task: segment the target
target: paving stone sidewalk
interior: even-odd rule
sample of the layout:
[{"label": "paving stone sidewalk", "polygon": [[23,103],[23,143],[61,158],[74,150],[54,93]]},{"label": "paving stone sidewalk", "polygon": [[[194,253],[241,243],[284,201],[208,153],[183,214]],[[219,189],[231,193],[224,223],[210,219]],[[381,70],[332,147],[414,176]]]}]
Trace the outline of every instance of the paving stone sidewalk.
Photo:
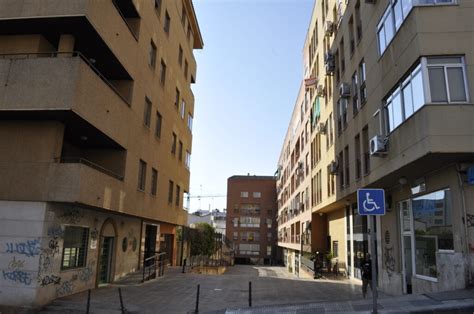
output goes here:
[{"label": "paving stone sidewalk", "polygon": [[[361,298],[361,287],[359,283],[347,280],[324,280],[300,279],[289,273],[282,267],[260,267],[239,265],[231,268],[223,275],[204,275],[192,273],[182,274],[180,268],[167,269],[165,276],[149,282],[141,283],[137,280],[130,280],[93,290],[91,300],[91,313],[121,313],[118,292],[118,286],[122,290],[124,305],[128,313],[193,313],[196,303],[196,287],[200,285],[199,313],[311,313],[352,312],[370,312],[371,306],[370,296],[365,300]],[[428,310],[465,308],[471,306],[474,310],[474,293],[470,289],[454,292],[428,295],[391,297],[381,294],[379,300],[380,312],[397,312],[401,313]],[[85,313],[87,296],[87,292],[83,292],[56,300],[41,310],[40,313]],[[248,282],[252,281],[252,308],[248,308]]]}]

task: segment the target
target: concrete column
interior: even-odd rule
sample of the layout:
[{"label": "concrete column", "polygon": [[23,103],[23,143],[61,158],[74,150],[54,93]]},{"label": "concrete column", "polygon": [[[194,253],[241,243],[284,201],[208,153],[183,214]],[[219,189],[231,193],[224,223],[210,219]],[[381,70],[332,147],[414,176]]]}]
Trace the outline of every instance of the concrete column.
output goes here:
[{"label": "concrete column", "polygon": [[58,56],[61,57],[70,57],[73,55],[68,53],[74,51],[75,39],[73,35],[67,34],[62,34],[60,37],[58,47]]}]

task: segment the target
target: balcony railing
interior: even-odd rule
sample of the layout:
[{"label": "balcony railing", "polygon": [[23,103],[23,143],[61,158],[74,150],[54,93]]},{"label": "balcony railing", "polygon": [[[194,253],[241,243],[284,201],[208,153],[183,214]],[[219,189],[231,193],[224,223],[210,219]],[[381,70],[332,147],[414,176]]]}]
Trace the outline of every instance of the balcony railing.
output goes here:
[{"label": "balcony railing", "polygon": [[108,86],[129,106],[131,106],[130,101],[120,93],[116,87],[110,82],[108,78],[103,75],[93,64],[90,60],[85,57],[81,52],[75,51],[70,52],[58,52],[36,53],[18,53],[0,54],[0,59],[25,59],[44,58],[67,57],[72,57],[70,58],[78,57],[82,59],[96,75],[100,77],[103,82]]},{"label": "balcony railing", "polygon": [[79,163],[85,165],[103,173],[122,181],[124,180],[124,176],[116,173],[99,165],[88,160],[83,158],[77,157],[68,157],[66,158],[55,158],[55,162],[64,163]]}]

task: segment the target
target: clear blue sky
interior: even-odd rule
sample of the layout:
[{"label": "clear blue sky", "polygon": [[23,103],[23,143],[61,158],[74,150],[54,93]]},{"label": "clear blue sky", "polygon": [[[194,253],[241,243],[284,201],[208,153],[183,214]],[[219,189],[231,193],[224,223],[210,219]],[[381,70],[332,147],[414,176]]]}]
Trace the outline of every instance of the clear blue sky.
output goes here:
[{"label": "clear blue sky", "polygon": [[[191,161],[191,180],[190,193],[194,196],[201,195],[201,185],[203,195],[226,194],[228,176],[239,174],[273,175],[276,169],[278,158],[302,78],[302,50],[313,6],[313,0],[193,0],[204,42],[204,50],[195,50],[197,65],[197,82],[193,87],[195,102],[193,133],[193,145]],[[226,197],[214,198],[191,199],[191,210],[215,208],[226,208]]]}]

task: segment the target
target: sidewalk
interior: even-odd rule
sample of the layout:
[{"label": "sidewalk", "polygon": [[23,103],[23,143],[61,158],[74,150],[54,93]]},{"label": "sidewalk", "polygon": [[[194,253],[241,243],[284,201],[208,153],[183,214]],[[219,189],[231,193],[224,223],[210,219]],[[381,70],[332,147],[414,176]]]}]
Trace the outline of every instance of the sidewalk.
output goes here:
[{"label": "sidewalk", "polygon": [[[459,290],[418,295],[407,295],[392,297],[384,296],[378,299],[378,313],[474,313],[474,289],[467,289],[465,290]],[[286,305],[262,306],[250,308],[228,309],[221,313],[233,314],[288,313],[286,314],[295,313],[301,314],[312,313],[372,313],[372,299],[370,295],[366,300],[331,302],[326,302]]]}]

